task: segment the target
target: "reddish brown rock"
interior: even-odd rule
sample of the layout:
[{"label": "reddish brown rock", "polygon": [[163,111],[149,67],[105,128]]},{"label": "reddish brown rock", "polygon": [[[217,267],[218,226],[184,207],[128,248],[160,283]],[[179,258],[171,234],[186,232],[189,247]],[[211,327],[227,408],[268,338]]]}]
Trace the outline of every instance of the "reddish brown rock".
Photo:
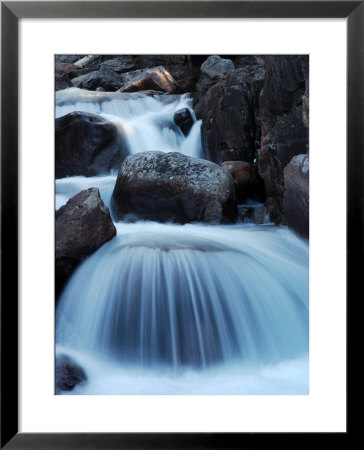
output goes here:
[{"label": "reddish brown rock", "polygon": [[238,201],[243,201],[249,198],[251,199],[262,200],[264,196],[264,188],[263,181],[259,175],[256,165],[245,161],[226,161],[222,163],[222,167],[229,171],[234,180],[237,198]]}]

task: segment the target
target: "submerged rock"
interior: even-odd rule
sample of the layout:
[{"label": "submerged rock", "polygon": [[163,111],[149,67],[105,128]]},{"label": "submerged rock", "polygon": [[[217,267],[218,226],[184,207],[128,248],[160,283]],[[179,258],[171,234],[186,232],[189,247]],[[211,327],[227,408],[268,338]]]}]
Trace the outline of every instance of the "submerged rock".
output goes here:
[{"label": "submerged rock", "polygon": [[69,200],[66,204],[56,211],[55,230],[56,247],[55,251],[56,269],[56,296],[60,293],[64,285],[79,263],[116,235],[116,230],[110,216],[109,210],[104,204],[97,188],[91,188],[80,192]]},{"label": "submerged rock", "polygon": [[71,358],[66,355],[62,354],[56,356],[55,375],[55,381],[56,395],[64,391],[69,391],[73,390],[75,386],[87,380],[86,374],[83,368],[79,365]]},{"label": "submerged rock", "polygon": [[181,130],[185,136],[187,136],[193,125],[193,119],[190,110],[187,108],[183,108],[183,109],[176,111],[173,118],[174,122]]},{"label": "submerged rock", "polygon": [[293,157],[290,163],[284,168],[284,182],[285,188],[283,205],[285,217],[288,225],[305,237],[309,237],[309,156],[305,154]]},{"label": "submerged rock", "polygon": [[127,157],[121,166],[113,193],[111,206],[114,217],[118,220],[135,220],[142,219],[163,222],[175,222],[179,223],[196,222],[206,222],[219,223],[236,221],[237,210],[233,180],[229,172],[211,162],[186,156],[180,153],[145,152]]},{"label": "submerged rock", "polygon": [[119,167],[122,161],[128,153],[127,147],[115,124],[97,115],[83,112],[73,112],[62,117],[56,119],[55,132],[56,136],[55,145],[55,168],[56,178],[61,178],[76,175],[93,176],[107,173],[114,168]]}]

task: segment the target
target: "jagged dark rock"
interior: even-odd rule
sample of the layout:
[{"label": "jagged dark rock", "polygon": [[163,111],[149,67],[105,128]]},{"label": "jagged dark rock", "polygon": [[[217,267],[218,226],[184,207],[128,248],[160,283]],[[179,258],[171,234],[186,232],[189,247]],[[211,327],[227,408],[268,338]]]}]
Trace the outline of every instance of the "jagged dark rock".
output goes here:
[{"label": "jagged dark rock", "polygon": [[259,153],[258,164],[259,172],[265,183],[266,194],[270,199],[275,223],[284,222],[283,205],[284,181],[283,170],[295,155],[308,153],[308,56],[287,56],[267,56],[265,68],[266,72],[264,86],[261,93],[260,100],[261,144]]},{"label": "jagged dark rock", "polygon": [[[196,117],[202,119],[202,143],[206,157],[218,163],[228,160],[241,160],[249,162],[253,162],[256,156],[256,151],[259,146],[260,136],[259,111],[259,94],[264,82],[264,59],[255,59],[247,61],[244,66],[236,68],[231,60],[228,60],[216,56],[208,58],[201,68],[201,77],[196,86],[196,91],[194,97],[194,105]],[[211,67],[208,63],[210,59],[213,63]]]}]

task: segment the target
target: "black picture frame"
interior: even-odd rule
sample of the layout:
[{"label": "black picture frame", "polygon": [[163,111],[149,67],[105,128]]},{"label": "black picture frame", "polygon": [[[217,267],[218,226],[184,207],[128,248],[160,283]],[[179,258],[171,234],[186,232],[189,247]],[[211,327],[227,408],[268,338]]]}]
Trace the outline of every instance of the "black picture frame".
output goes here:
[{"label": "black picture frame", "polygon": [[[347,73],[348,77],[347,98],[347,301],[356,300],[360,280],[364,272],[363,255],[363,201],[364,97],[364,1],[256,1],[197,1],[193,2],[129,1],[103,1],[87,2],[75,1],[1,2],[1,448],[12,449],[121,449],[152,448],[158,449],[177,448],[269,448],[277,443],[282,447],[296,448],[296,444],[305,445],[313,438],[316,445],[327,444],[327,434],[319,433],[147,433],[18,433],[18,244],[18,21],[22,18],[251,18],[347,18]],[[345,447],[352,430],[349,422],[350,412],[347,407],[347,433],[335,433],[335,441]],[[348,353],[347,367],[349,366],[351,347],[348,333]],[[347,369],[348,387],[351,373]]]}]

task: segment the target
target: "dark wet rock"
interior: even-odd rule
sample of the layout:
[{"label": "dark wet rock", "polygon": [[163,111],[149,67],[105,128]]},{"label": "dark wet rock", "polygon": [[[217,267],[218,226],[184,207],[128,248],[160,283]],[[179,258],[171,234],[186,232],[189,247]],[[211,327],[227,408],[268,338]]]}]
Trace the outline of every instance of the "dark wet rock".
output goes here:
[{"label": "dark wet rock", "polygon": [[56,55],[55,58],[56,63],[60,62],[63,63],[68,63],[72,64],[78,61],[87,55]]},{"label": "dark wet rock", "polygon": [[95,90],[100,87],[109,92],[113,92],[117,90],[122,84],[122,80],[121,75],[111,69],[101,68],[100,70],[96,70],[77,77],[71,80],[73,86],[79,88],[90,90]]},{"label": "dark wet rock", "polygon": [[65,354],[61,354],[56,356],[55,373],[55,386],[56,394],[73,390],[75,386],[86,381],[87,377],[85,372],[83,368],[74,360]]},{"label": "dark wet rock", "polygon": [[117,56],[106,60],[99,65],[101,69],[111,70],[119,74],[126,72],[131,71],[138,69],[138,65],[135,58],[128,56]]},{"label": "dark wet rock", "polygon": [[229,72],[235,69],[234,63],[229,59],[222,58],[217,55],[212,55],[207,58],[205,62],[201,66],[201,73],[206,76],[211,80],[215,80],[220,79]]},{"label": "dark wet rock", "polygon": [[261,145],[259,153],[258,166],[259,172],[265,183],[266,194],[275,205],[273,209],[277,220],[284,220],[283,211],[277,212],[283,207],[284,177],[283,170],[295,155],[308,153],[308,56],[288,56],[266,56],[266,62],[265,66],[266,74],[264,85],[260,98]]},{"label": "dark wet rock", "polygon": [[195,75],[191,77],[187,77],[182,79],[178,81],[175,89],[175,93],[178,94],[191,93],[195,91],[196,85],[198,79]]},{"label": "dark wet rock", "polygon": [[176,111],[174,115],[174,122],[181,130],[185,136],[187,136],[194,123],[193,118],[189,109],[187,108],[183,108],[183,109]]},{"label": "dark wet rock", "polygon": [[120,220],[135,220],[142,219],[163,222],[169,221],[178,223],[197,222],[221,223],[235,221],[237,216],[237,208],[235,199],[234,182],[228,171],[208,161],[189,157],[179,153],[145,152],[127,157],[120,169],[112,197],[111,205],[113,216]]},{"label": "dark wet rock", "polygon": [[264,82],[264,67],[261,60],[253,60],[253,65],[246,64],[236,69],[232,61],[228,60],[222,62],[216,57],[216,63],[206,69],[201,68],[202,75],[196,86],[194,97],[194,105],[196,117],[202,119],[201,133],[202,137],[202,143],[206,157],[220,164],[223,160],[241,160],[251,162],[255,160],[260,139],[259,106],[259,94]]},{"label": "dark wet rock", "polygon": [[119,131],[113,123],[97,115],[81,112],[73,112],[56,119],[55,166],[56,178],[62,178],[68,176],[77,175],[92,176],[106,173],[115,168],[118,168],[128,152],[127,148]]},{"label": "dark wet rock", "polygon": [[74,64],[62,62],[56,62],[55,67],[55,91],[59,90],[69,88],[67,87],[72,87],[71,79],[80,75],[80,70]]},{"label": "dark wet rock", "polygon": [[309,233],[309,158],[308,154],[294,156],[284,170],[284,200],[283,202],[284,212],[287,224],[301,235],[308,237]]},{"label": "dark wet rock", "polygon": [[135,92],[143,90],[160,90],[167,93],[174,93],[177,85],[176,81],[168,71],[163,66],[159,66],[148,69],[143,69],[125,73],[121,75],[121,82],[117,92]]},{"label": "dark wet rock", "polygon": [[55,74],[55,90],[57,91],[65,89],[71,87],[72,85],[70,77],[66,72],[60,71],[56,71]]},{"label": "dark wet rock", "polygon": [[233,176],[236,192],[236,197],[239,202],[249,199],[264,200],[264,185],[263,181],[259,175],[256,165],[254,164],[243,161],[226,161],[222,163],[222,167],[228,171]]},{"label": "dark wet rock", "polygon": [[79,263],[116,235],[116,230],[110,216],[109,210],[104,204],[97,188],[91,188],[81,192],[72,198],[63,206],[56,211],[55,222],[55,230],[56,248],[55,252],[56,266],[56,296],[60,293],[64,285]]}]

